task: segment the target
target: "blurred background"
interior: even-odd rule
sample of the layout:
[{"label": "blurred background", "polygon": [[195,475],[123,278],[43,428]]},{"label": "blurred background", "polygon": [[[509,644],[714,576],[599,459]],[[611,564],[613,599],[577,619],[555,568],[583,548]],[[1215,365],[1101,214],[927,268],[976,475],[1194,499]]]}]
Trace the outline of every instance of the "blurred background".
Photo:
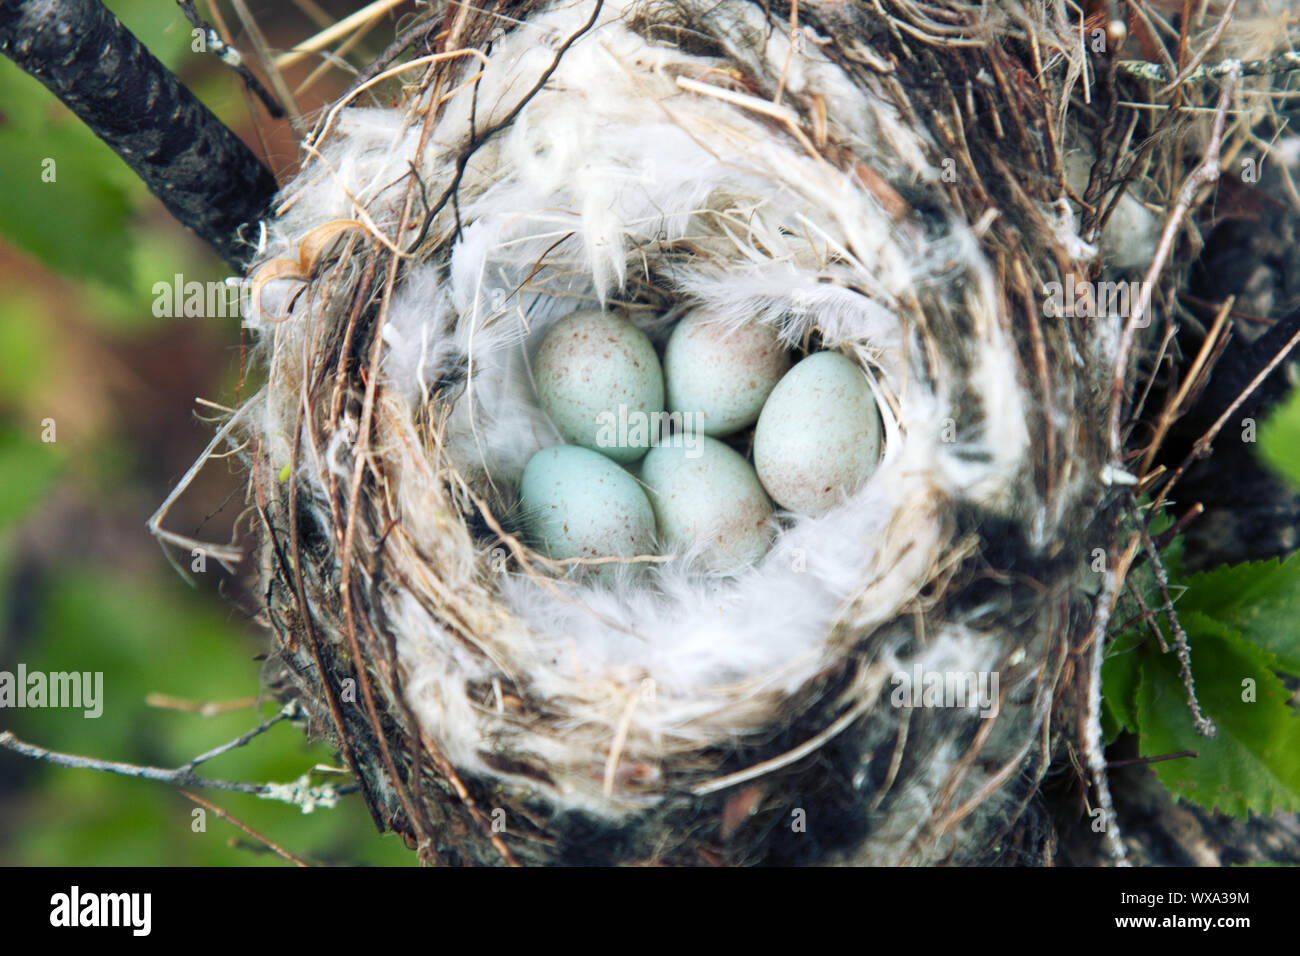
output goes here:
[{"label": "blurred background", "polygon": [[[171,567],[144,524],[212,438],[214,411],[195,399],[231,406],[255,389],[254,372],[242,369],[246,340],[235,317],[157,318],[154,283],[221,281],[230,271],[208,248],[178,225],[121,161],[40,84],[0,57],[0,463],[0,670],[103,672],[104,704],[97,720],[75,709],[0,709],[0,727],[37,746],[96,758],[171,768],[251,729],[277,708],[258,697],[260,661],[268,643],[251,619],[241,581],[212,560],[189,583]],[[204,832],[193,832],[193,804],[171,785],[40,763],[0,750],[0,865],[290,865],[210,811]],[[287,121],[271,121],[234,74],[210,53],[195,50],[190,24],[173,0],[108,0],[107,7],[266,162],[282,183],[296,169],[296,148]],[[379,835],[357,794],[310,814],[258,797],[207,790],[203,797],[295,855],[320,863],[413,864],[414,856],[394,834]],[[343,92],[351,78],[336,55],[364,65],[390,43],[412,2],[384,4],[323,48],[286,67],[285,76],[305,117]],[[286,723],[202,767],[203,776],[258,782],[295,780],[318,764],[338,766],[328,747],[307,745],[300,730]],[[245,508],[243,477],[232,460],[212,460],[171,511],[166,527],[208,542],[228,542]],[[289,49],[364,6],[352,0],[261,1],[245,6],[273,51]],[[252,44],[237,6],[199,2],[197,10],[247,54]],[[173,556],[188,571],[192,558],[183,551]]]}]

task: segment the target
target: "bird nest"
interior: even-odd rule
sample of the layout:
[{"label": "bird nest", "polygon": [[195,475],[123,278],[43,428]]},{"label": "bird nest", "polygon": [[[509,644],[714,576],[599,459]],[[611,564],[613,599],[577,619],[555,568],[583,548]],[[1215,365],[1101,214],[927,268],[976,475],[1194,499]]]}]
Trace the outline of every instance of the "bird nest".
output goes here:
[{"label": "bird nest", "polygon": [[[265,385],[222,428],[248,464],[264,619],[275,635],[266,680],[279,695],[301,701],[312,731],[338,746],[379,824],[406,834],[426,862],[497,863],[984,862],[1001,858],[1054,754],[1096,751],[1094,663],[1116,581],[1096,575],[1094,549],[1111,550],[1123,480],[1110,424],[1140,320],[1049,308],[1051,283],[1101,278],[1100,228],[1123,180],[1172,163],[1172,137],[1155,135],[1138,171],[1103,100],[1106,22],[1082,23],[1072,4],[869,3],[518,2],[494,15],[451,4],[410,29],[405,41],[429,52],[377,63],[316,125],[302,166],[266,223],[250,277]],[[703,307],[732,327],[767,325],[794,354],[835,349],[864,370],[882,413],[885,452],[869,481],[823,516],[778,515],[768,555],[738,572],[709,574],[683,554],[634,557],[608,576],[536,551],[522,532],[517,488],[528,456],[561,440],[538,404],[529,365],[541,336],[567,312],[616,307],[660,345],[684,310]],[[1088,156],[1073,191],[1066,172],[1074,152]],[[1160,177],[1151,175],[1145,199],[1160,202]]]}]

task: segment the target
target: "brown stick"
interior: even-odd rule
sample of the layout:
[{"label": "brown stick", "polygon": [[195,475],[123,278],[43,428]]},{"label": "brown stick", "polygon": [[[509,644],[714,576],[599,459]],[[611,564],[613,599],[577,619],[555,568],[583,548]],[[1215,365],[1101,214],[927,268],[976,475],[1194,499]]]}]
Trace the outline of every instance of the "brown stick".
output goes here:
[{"label": "brown stick", "polygon": [[1122,334],[1112,382],[1109,437],[1112,462],[1122,468],[1120,425],[1124,382],[1127,377],[1128,362],[1140,322],[1149,309],[1152,289],[1164,268],[1173,247],[1174,238],[1203,187],[1217,182],[1220,174],[1220,153],[1227,112],[1240,75],[1235,69],[1228,74],[1217,106],[1209,144],[1204,160],[1189,176],[1179,193],[1178,199],[1158,243],[1156,254],[1144,278],[1136,307],[1132,310]]},{"label": "brown stick", "polygon": [[271,840],[251,828],[221,808],[186,790],[180,790],[181,794],[192,801],[213,812],[220,818],[232,824],[273,851],[282,858],[300,867],[309,868],[309,864],[290,853]]}]

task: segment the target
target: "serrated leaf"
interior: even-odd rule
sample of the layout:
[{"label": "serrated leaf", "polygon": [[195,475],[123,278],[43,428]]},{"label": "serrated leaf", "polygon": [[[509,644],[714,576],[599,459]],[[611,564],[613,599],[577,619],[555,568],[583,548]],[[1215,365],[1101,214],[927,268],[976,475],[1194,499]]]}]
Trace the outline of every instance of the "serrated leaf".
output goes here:
[{"label": "serrated leaf", "polygon": [[1181,618],[1184,613],[1197,612],[1210,616],[1275,657],[1279,668],[1289,673],[1300,675],[1300,551],[1281,562],[1275,559],[1229,566],[1194,575],[1186,580],[1186,591],[1175,604]]},{"label": "serrated leaf", "polygon": [[[1189,611],[1179,616],[1188,635],[1197,695],[1204,713],[1217,725],[1217,737],[1201,737],[1192,725],[1176,653],[1161,654],[1147,645],[1137,696],[1137,718],[1140,729],[1140,753],[1144,756],[1159,756],[1183,750],[1199,751],[1199,757],[1164,761],[1154,765],[1161,782],[1181,799],[1239,817],[1300,809],[1300,717],[1286,705],[1289,692],[1273,672],[1275,662],[1271,655],[1205,615]],[[1254,701],[1242,700],[1245,680],[1254,681]]]},{"label": "serrated leaf", "polygon": [[1257,429],[1258,452],[1268,466],[1295,486],[1300,487],[1300,389],[1296,389]]},{"label": "serrated leaf", "polygon": [[0,530],[20,518],[39,501],[62,467],[62,459],[51,446],[10,427],[0,427]]},{"label": "serrated leaf", "polygon": [[1135,734],[1138,730],[1136,707],[1136,697],[1143,659],[1136,649],[1142,642],[1142,636],[1135,632],[1128,632],[1118,636],[1107,650],[1102,665],[1102,678],[1103,728],[1106,744],[1111,743],[1123,729]]}]

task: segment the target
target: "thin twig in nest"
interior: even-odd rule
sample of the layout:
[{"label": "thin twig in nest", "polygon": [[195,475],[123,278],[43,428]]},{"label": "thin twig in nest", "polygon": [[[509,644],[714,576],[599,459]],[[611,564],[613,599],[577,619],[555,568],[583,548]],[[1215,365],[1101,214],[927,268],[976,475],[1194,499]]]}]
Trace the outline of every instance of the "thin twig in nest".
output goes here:
[{"label": "thin twig in nest", "polygon": [[1153,510],[1160,507],[1167,498],[1170,491],[1182,477],[1193,462],[1208,455],[1213,441],[1231,417],[1241,406],[1262,384],[1300,343],[1300,331],[1297,331],[1278,352],[1259,372],[1215,422],[1195,443],[1190,451],[1163,487],[1153,506]]},{"label": "thin twig in nest", "polygon": [[295,45],[293,49],[282,54],[274,59],[274,66],[278,69],[285,69],[314,52],[325,49],[337,40],[365,27],[372,21],[407,1],[405,0],[376,0],[374,2],[331,25],[307,40]]},{"label": "thin twig in nest", "polygon": [[[1271,57],[1246,62],[1230,59],[1207,66],[1201,66],[1181,77],[1180,83],[1192,83],[1223,78],[1235,73],[1241,76],[1254,76],[1271,75],[1300,70],[1300,51],[1284,51]],[[1134,78],[1156,82],[1167,82],[1170,75],[1162,65],[1142,60],[1118,61],[1118,70]]]},{"label": "thin twig in nest", "polygon": [[[1228,6],[1212,34],[1201,49],[1186,66],[1182,68],[1177,77],[1166,86],[1157,92],[1158,97],[1167,95],[1186,81],[1187,77],[1196,70],[1212,48],[1218,43],[1232,18],[1238,4],[1239,0],[1229,0]],[[1188,24],[1184,23],[1180,43],[1185,43]]]},{"label": "thin twig in nest", "polygon": [[1220,152],[1228,109],[1240,75],[1239,70],[1228,73],[1216,110],[1208,148],[1204,159],[1188,177],[1179,193],[1176,204],[1167,221],[1154,257],[1143,281],[1136,305],[1130,313],[1121,338],[1112,384],[1109,437],[1111,459],[1115,467],[1122,467],[1122,450],[1120,434],[1120,419],[1124,382],[1127,377],[1128,361],[1138,330],[1150,308],[1152,291],[1163,270],[1172,250],[1175,237],[1203,187],[1217,182],[1220,174]]},{"label": "thin twig in nest", "polygon": [[[423,219],[421,230],[409,249],[414,251],[422,244],[436,216],[456,194],[471,157],[486,141],[502,130],[508,128],[523,109],[547,83],[572,45],[595,25],[603,8],[604,0],[598,0],[590,18],[560,45],[550,64],[534,85],[503,118],[475,136],[457,158],[456,167],[451,182]],[[456,233],[461,231],[458,206],[452,203],[456,216]]]},{"label": "thin twig in nest", "polygon": [[1217,358],[1227,340],[1223,334],[1236,297],[1229,296],[1220,307],[1210,331],[1177,392],[1166,404],[1160,414],[1153,438],[1149,445],[1138,472],[1143,475],[1147,472],[1169,429],[1183,411],[1190,407],[1194,389],[1199,393],[1209,375],[1203,377],[1202,372],[1208,372],[1212,364],[1210,360],[1211,354]]}]

